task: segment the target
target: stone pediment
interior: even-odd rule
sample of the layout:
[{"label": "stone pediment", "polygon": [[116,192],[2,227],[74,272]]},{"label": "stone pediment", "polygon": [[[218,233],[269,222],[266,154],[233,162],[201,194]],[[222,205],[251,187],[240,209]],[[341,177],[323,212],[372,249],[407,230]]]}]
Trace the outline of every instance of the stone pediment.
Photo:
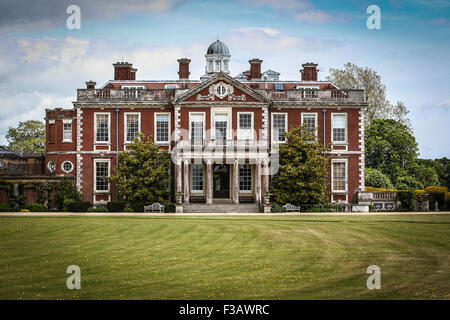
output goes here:
[{"label": "stone pediment", "polygon": [[257,102],[264,103],[268,102],[267,98],[245,85],[223,73],[219,73],[211,78],[186,92],[175,100],[175,103],[190,102],[228,102],[253,103]]}]

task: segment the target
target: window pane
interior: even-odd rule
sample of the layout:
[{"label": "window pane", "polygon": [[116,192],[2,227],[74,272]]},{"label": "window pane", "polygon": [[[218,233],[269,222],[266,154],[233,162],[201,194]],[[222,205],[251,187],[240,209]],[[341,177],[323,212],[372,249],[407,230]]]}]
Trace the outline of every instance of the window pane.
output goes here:
[{"label": "window pane", "polygon": [[303,115],[303,125],[308,129],[309,133],[316,134],[316,117],[315,113],[314,115],[310,114],[312,115]]},{"label": "window pane", "polygon": [[281,142],[285,141],[284,133],[286,130],[286,115],[284,114],[273,114],[273,135],[274,133],[273,141],[279,141]]},{"label": "window pane", "polygon": [[247,165],[241,165],[239,169],[239,176],[240,180],[239,182],[240,190],[243,191],[251,191],[251,184],[252,186],[251,179],[251,166]]},{"label": "window pane", "polygon": [[72,124],[70,123],[63,123],[63,140],[66,141],[71,141],[72,139]]},{"label": "window pane", "polygon": [[139,132],[139,115],[137,114],[127,114],[126,117],[126,124],[127,128],[126,130],[127,134],[126,139],[127,142],[131,142],[135,139],[134,138],[138,136]]},{"label": "window pane", "polygon": [[197,145],[201,145],[203,142],[203,115],[193,114],[190,116],[191,120],[191,129],[190,136],[192,143],[193,144]]},{"label": "window pane", "polygon": [[108,162],[96,162],[96,190],[99,191],[108,191],[108,179],[107,181],[108,173]]},{"label": "window pane", "polygon": [[344,115],[333,115],[333,121],[332,125],[333,129],[333,141],[341,142],[345,142],[346,140],[346,116]]},{"label": "window pane", "polygon": [[196,191],[203,191],[203,166],[201,165],[192,165],[191,168],[191,190]]},{"label": "window pane", "polygon": [[167,114],[157,114],[156,117],[156,141],[159,142],[169,142],[169,115]]},{"label": "window pane", "polygon": [[333,190],[336,191],[345,191],[346,174],[345,169],[345,163],[333,163],[333,173],[332,171],[333,177]]},{"label": "window pane", "polygon": [[96,137],[96,141],[99,142],[108,142],[109,140],[108,115],[96,115],[96,130],[97,128]]},{"label": "window pane", "polygon": [[251,122],[252,118],[252,114],[239,114],[239,122],[238,135],[238,139],[247,140],[251,139],[251,134],[252,126]]}]

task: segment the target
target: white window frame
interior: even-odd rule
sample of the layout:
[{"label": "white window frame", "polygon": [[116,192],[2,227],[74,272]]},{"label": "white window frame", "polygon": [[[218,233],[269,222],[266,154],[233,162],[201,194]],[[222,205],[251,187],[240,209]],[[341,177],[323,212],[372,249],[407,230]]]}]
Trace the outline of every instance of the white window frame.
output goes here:
[{"label": "white window frame", "polygon": [[[252,193],[253,191],[253,170],[254,172],[252,165],[246,165],[245,166],[248,166],[250,169],[250,190],[243,190],[239,189],[239,192],[242,193]],[[241,167],[243,167],[244,165],[239,165],[238,167],[239,173],[239,179],[238,183],[240,188],[240,181],[241,177],[240,172]]]},{"label": "white window frame", "polygon": [[94,159],[94,169],[93,167],[94,173],[94,192],[97,193],[109,193],[110,191],[110,182],[107,183],[108,189],[106,190],[97,190],[97,183],[96,185],[97,179],[97,169],[96,164],[99,163],[103,162],[104,163],[108,163],[108,168],[107,173],[108,173],[107,177],[109,178],[110,177],[111,165],[111,160],[109,159]]},{"label": "white window frame", "polygon": [[[333,112],[335,113],[331,113],[331,135],[332,143],[338,145],[346,145],[348,141],[348,114],[345,112]],[[344,116],[345,116],[345,140],[343,141],[334,141],[334,135],[333,118],[335,115]]]},{"label": "white window frame", "polygon": [[[348,160],[346,159],[332,159],[331,162],[331,191],[334,193],[347,193],[348,191]],[[345,165],[345,190],[335,190],[334,187],[334,174],[333,165],[336,163],[344,163]]]},{"label": "white window frame", "polygon": [[288,132],[288,113],[286,112],[272,112],[271,115],[271,142],[275,144],[283,144],[287,142],[287,138],[285,136],[283,141],[274,141],[274,115],[285,115],[285,132]]},{"label": "white window frame", "polygon": [[[202,194],[204,193],[205,185],[205,170],[203,164],[192,164],[189,169],[190,169],[189,176],[190,180],[189,182],[190,192],[193,194]],[[196,190],[192,189],[193,183],[192,184],[193,178],[193,170],[192,170],[194,165],[197,165],[202,167],[202,190]]]},{"label": "white window frame", "polygon": [[211,134],[211,139],[216,140],[216,120],[215,122],[216,115],[227,115],[227,127],[225,140],[230,140],[231,138],[232,129],[231,127],[232,125],[231,112],[230,108],[223,109],[221,108],[215,108],[217,109],[212,112],[212,120],[211,129],[212,127]]},{"label": "white window frame", "polygon": [[[94,143],[97,144],[110,144],[111,138],[111,114],[107,112],[94,112]],[[108,141],[97,141],[97,115],[107,115],[108,117]]]},{"label": "white window frame", "polygon": [[125,144],[128,144],[134,142],[132,141],[127,140],[127,116],[130,115],[138,115],[138,136],[140,132],[141,134],[141,113],[139,112],[125,112],[124,115],[124,140]]},{"label": "white window frame", "polygon": [[[73,123],[72,119],[64,119],[62,120],[63,128],[63,138],[62,142],[72,142],[73,130]],[[70,124],[71,127],[70,132],[70,139],[65,139],[64,134],[64,124]]]},{"label": "white window frame", "polygon": [[189,112],[189,133],[188,140],[191,140],[192,138],[192,126],[191,115],[201,115],[203,118],[203,127],[202,140],[206,140],[206,112]]},{"label": "white window frame", "polygon": [[309,116],[314,115],[315,117],[315,136],[317,141],[318,135],[318,112],[301,112],[301,125],[303,126],[304,115],[305,116]]},{"label": "white window frame", "polygon": [[[171,113],[169,112],[155,112],[154,115],[154,138],[155,144],[162,145],[168,145],[170,144],[171,136]],[[157,138],[157,115],[168,115],[168,140],[166,141],[158,141]]]},{"label": "white window frame", "polygon": [[[61,170],[65,173],[67,174],[72,172],[74,169],[74,165],[71,161],[67,160],[64,160],[61,165]],[[71,170],[66,170],[64,169],[64,165],[66,162],[70,163],[72,167]]]},{"label": "white window frame", "polygon": [[179,85],[177,84],[165,84],[164,87],[164,89],[178,89],[179,87]]},{"label": "white window frame", "polygon": [[[254,112],[237,112],[237,139],[240,140],[254,140]],[[243,139],[242,137],[240,125],[240,115],[247,115],[250,114],[251,116],[251,122],[250,135],[248,139]],[[243,130],[248,130],[246,129],[245,129]],[[241,134],[241,138],[240,136]]]}]

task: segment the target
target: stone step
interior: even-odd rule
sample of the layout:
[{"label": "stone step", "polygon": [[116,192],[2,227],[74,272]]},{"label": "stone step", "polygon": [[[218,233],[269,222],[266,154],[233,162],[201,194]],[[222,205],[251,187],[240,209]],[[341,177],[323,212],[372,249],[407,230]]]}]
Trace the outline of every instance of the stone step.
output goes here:
[{"label": "stone step", "polygon": [[260,211],[258,204],[213,204],[209,205],[203,204],[190,204],[188,205],[183,205],[183,212],[188,213],[259,213]]}]

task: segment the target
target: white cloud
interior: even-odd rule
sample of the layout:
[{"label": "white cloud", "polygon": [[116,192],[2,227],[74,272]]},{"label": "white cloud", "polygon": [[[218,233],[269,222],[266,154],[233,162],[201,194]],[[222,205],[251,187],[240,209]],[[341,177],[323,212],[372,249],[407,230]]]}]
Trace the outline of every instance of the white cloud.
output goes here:
[{"label": "white cloud", "polygon": [[294,18],[298,21],[304,21],[314,23],[324,23],[330,20],[331,19],[331,15],[321,10],[309,10],[307,11],[303,11],[298,13],[294,15]]},{"label": "white cloud", "polygon": [[450,98],[447,98],[445,99],[437,105],[440,107],[450,107]]}]

